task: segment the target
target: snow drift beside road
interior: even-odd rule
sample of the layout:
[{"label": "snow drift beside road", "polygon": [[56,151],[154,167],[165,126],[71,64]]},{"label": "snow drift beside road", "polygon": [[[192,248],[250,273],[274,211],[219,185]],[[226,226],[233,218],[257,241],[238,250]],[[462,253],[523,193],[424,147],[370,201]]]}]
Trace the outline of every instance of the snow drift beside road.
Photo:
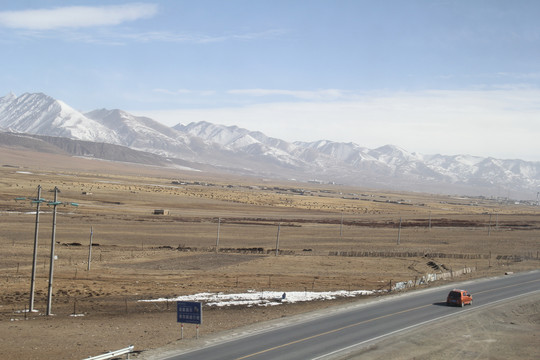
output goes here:
[{"label": "snow drift beside road", "polygon": [[[351,297],[372,295],[378,292],[373,290],[360,290],[348,291],[344,290],[325,292],[294,291],[290,292],[264,291],[258,291],[252,290],[245,293],[234,294],[214,293],[202,293],[191,295],[180,296],[175,298],[163,298],[147,300],[139,300],[145,302],[182,301],[195,301],[204,302],[206,306],[229,306],[234,305],[255,306],[272,306],[279,305],[283,303],[292,303],[319,300],[332,300],[341,297]],[[282,297],[285,293],[285,298]]]}]

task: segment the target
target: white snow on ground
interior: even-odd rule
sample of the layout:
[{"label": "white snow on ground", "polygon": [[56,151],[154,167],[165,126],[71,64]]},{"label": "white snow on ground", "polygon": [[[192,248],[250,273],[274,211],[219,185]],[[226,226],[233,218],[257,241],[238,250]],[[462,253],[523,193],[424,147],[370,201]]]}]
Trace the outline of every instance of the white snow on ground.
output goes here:
[{"label": "white snow on ground", "polygon": [[[34,211],[27,212],[13,211],[0,211],[0,214],[21,214],[30,215],[34,215],[37,213]],[[51,212],[40,211],[40,214],[50,213]]]},{"label": "white snow on ground", "polygon": [[[360,290],[348,291],[344,290],[327,292],[320,292],[298,291],[287,292],[267,291],[258,291],[252,290],[245,293],[234,294],[214,293],[202,293],[191,295],[180,296],[175,298],[164,298],[145,300],[139,300],[143,302],[183,301],[193,301],[204,302],[206,306],[220,306],[242,305],[250,307],[253,306],[272,306],[279,305],[283,303],[292,303],[319,300],[331,300],[340,297],[354,297],[364,295],[372,295],[380,291],[372,290]],[[283,294],[285,294],[285,298],[283,300]]]},{"label": "white snow on ground", "polygon": [[[387,292],[387,290],[358,290],[350,291],[344,290],[324,292],[294,291],[289,292],[265,291],[248,290],[247,293],[232,294],[216,293],[202,293],[191,295],[179,296],[175,298],[164,298],[144,300],[138,300],[144,302],[186,301],[202,302],[207,306],[220,306],[242,305],[250,307],[253,306],[270,306],[279,305],[283,303],[292,303],[319,300],[332,300],[341,297],[351,297],[373,295],[378,293]],[[475,268],[464,268],[464,269],[451,272],[432,274],[427,274],[414,280],[405,281],[394,284],[391,290],[402,290],[406,288],[428,283],[430,282],[470,273],[476,270]]]}]

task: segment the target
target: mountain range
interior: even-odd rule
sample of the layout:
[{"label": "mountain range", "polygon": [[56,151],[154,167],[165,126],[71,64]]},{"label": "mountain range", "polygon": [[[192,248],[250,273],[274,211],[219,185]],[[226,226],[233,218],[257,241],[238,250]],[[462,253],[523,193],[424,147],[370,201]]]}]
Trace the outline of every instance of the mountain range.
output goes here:
[{"label": "mountain range", "polygon": [[[0,145],[9,146],[27,144],[32,138],[73,155],[166,166],[180,166],[197,170],[208,170],[270,178],[345,184],[381,189],[418,191],[468,195],[492,196],[535,199],[540,188],[540,163],[516,159],[507,160],[467,155],[427,155],[412,153],[393,145],[386,145],[372,150],[356,144],[323,140],[312,142],[289,142],[235,126],[227,126],[204,122],[189,123],[168,127],[148,117],[136,116],[125,111],[100,109],[83,114],[61,101],[42,93],[27,93],[17,96],[11,93],[0,98]],[[41,147],[41,151],[51,151],[51,148]]]}]

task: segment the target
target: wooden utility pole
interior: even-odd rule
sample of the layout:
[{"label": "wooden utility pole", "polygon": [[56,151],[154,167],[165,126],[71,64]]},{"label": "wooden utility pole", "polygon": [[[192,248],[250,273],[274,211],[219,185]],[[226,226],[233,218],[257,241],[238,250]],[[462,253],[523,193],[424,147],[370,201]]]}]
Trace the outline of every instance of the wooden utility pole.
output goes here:
[{"label": "wooden utility pole", "polygon": [[398,230],[397,246],[398,245],[400,245],[400,237],[402,222],[402,218],[400,217],[399,225]]},{"label": "wooden utility pole", "polygon": [[91,227],[90,238],[89,248],[88,261],[87,271],[90,271],[91,265],[92,248],[93,238],[93,227]]},{"label": "wooden utility pole", "polygon": [[340,232],[340,239],[343,239],[343,211],[341,214]]},{"label": "wooden utility pole", "polygon": [[279,252],[279,245],[280,229],[281,223],[279,223],[278,226],[276,242],[276,249],[275,256],[278,256]]},{"label": "wooden utility pole", "polygon": [[220,236],[220,226],[221,218],[218,218],[218,222],[217,233],[216,243],[215,252],[218,252]]}]

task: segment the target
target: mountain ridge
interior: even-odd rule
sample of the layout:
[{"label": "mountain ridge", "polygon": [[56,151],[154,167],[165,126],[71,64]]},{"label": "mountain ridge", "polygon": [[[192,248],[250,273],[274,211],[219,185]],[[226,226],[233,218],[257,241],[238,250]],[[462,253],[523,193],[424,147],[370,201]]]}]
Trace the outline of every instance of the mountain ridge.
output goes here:
[{"label": "mountain ridge", "polygon": [[[193,122],[169,127],[147,117],[137,116],[119,109],[99,109],[82,114],[61,101],[42,93],[26,94],[19,96],[12,93],[0,98],[0,128],[5,132],[20,133],[115,145],[139,151],[125,157],[131,161],[136,160],[137,154],[147,153],[160,156],[164,161],[150,160],[165,165],[175,159],[192,163],[207,164],[223,171],[241,174],[304,181],[316,179],[326,182],[338,183],[388,189],[453,193],[457,191],[465,195],[478,194],[491,196],[510,191],[533,199],[540,188],[540,163],[515,159],[499,159],[466,155],[427,155],[409,152],[397,146],[388,144],[375,149],[370,149],[351,142],[347,143],[322,140],[311,142],[289,142],[235,126],[216,125],[210,122]],[[108,150],[117,153],[113,158],[123,157],[118,154],[118,148]],[[103,152],[98,156],[108,156]]]}]

